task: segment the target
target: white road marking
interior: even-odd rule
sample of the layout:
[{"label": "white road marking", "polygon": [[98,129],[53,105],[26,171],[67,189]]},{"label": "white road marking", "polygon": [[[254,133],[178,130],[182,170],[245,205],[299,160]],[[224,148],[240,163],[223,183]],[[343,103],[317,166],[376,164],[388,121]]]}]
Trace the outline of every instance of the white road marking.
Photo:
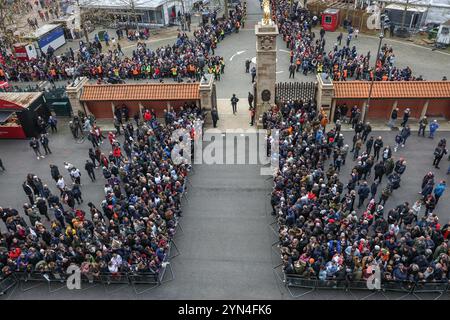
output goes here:
[{"label": "white road marking", "polygon": [[243,53],[247,51],[245,50],[241,51],[238,51],[234,54],[231,56],[229,60],[232,61],[234,57]]}]

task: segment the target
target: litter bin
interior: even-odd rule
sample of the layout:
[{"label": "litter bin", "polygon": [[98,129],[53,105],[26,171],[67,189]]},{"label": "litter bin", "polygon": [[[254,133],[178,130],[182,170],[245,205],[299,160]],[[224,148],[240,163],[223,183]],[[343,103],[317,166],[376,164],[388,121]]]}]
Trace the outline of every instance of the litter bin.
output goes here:
[{"label": "litter bin", "polygon": [[104,41],[104,36],[106,32],[107,31],[103,30],[98,32],[98,37],[100,41]]},{"label": "litter bin", "polygon": [[51,111],[57,116],[71,117],[71,106],[69,102],[53,102],[51,105]]}]

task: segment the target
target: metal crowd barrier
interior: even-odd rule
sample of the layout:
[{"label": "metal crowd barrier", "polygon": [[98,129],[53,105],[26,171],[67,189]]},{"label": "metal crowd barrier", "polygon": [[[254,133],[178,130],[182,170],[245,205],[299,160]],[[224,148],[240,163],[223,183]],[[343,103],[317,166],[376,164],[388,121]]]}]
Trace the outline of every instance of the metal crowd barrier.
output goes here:
[{"label": "metal crowd barrier", "polygon": [[[298,298],[314,291],[323,289],[332,290],[347,290],[345,291],[358,290],[373,292],[364,299],[377,292],[391,292],[404,293],[404,295],[397,299],[401,299],[408,295],[413,295],[418,299],[422,299],[416,294],[425,293],[435,293],[440,294],[434,299],[438,299],[444,294],[448,293],[450,285],[450,281],[417,282],[407,281],[382,281],[380,289],[368,289],[366,280],[355,280],[351,281],[346,279],[330,279],[322,280],[314,278],[308,278],[295,274],[284,274],[284,279],[285,285],[292,297]],[[307,291],[301,294],[295,295],[290,288],[296,288],[307,289]]]},{"label": "metal crowd barrier", "polygon": [[0,278],[0,296],[5,295],[7,294],[9,290],[13,288],[17,283],[17,282],[14,276],[10,275],[3,278]]},{"label": "metal crowd barrier", "polygon": [[[85,290],[100,285],[104,285],[105,291],[110,292],[115,291],[125,286],[132,286],[136,294],[141,294],[160,285],[165,282],[164,277],[168,269],[173,277],[167,281],[170,281],[174,279],[173,273],[169,262],[170,250],[166,253],[160,272],[130,273],[101,273],[96,275],[87,273],[81,273],[81,280],[82,286],[81,290]],[[70,274],[43,272],[26,272],[18,271],[6,278],[0,280],[0,295],[4,294],[18,284],[21,291],[25,292],[41,286],[43,284],[47,284],[49,293],[53,293],[67,287],[67,281]],[[140,291],[136,287],[141,286],[150,285],[150,288]],[[112,285],[119,285],[119,287],[111,290]]]}]

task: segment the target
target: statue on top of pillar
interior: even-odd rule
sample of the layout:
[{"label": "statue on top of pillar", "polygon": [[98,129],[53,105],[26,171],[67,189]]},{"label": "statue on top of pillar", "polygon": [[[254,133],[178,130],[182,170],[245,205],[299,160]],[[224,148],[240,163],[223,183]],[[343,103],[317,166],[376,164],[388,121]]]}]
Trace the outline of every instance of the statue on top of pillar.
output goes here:
[{"label": "statue on top of pillar", "polygon": [[269,25],[270,23],[271,16],[270,11],[270,0],[263,0],[263,24],[265,25]]}]

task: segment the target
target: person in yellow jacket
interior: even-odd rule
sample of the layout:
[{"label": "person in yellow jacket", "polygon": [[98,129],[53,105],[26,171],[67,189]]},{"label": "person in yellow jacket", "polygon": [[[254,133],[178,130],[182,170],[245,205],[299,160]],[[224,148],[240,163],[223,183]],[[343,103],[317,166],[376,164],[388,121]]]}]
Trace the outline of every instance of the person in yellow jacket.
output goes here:
[{"label": "person in yellow jacket", "polygon": [[171,73],[174,80],[176,79],[178,74],[177,67],[175,66],[171,68]]},{"label": "person in yellow jacket", "polygon": [[317,65],[317,73],[322,73],[323,71],[323,64],[320,62],[318,62]]}]

